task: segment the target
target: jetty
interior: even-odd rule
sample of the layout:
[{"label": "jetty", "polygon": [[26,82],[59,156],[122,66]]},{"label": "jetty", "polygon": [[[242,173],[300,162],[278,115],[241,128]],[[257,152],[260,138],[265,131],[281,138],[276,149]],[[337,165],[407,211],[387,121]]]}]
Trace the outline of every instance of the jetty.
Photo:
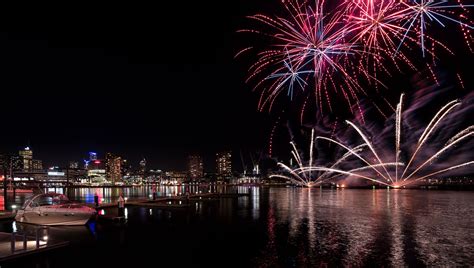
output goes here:
[{"label": "jetty", "polygon": [[48,236],[50,230],[46,227],[42,226],[35,229],[34,236],[27,232],[16,232],[8,233],[0,232],[0,262],[12,260],[29,255],[35,254],[43,252],[49,251],[67,246],[70,243],[66,241],[60,241],[50,240]]},{"label": "jetty", "polygon": [[[250,193],[201,193],[187,196],[184,195],[178,196],[156,197],[155,199],[147,198],[141,198],[129,200],[125,201],[125,206],[134,206],[151,208],[172,209],[179,209],[188,208],[190,202],[199,202],[218,201],[223,198],[237,198],[241,197],[250,196]],[[89,203],[88,206],[95,208],[98,210],[117,207],[117,203],[101,203],[97,206],[94,204]]]}]

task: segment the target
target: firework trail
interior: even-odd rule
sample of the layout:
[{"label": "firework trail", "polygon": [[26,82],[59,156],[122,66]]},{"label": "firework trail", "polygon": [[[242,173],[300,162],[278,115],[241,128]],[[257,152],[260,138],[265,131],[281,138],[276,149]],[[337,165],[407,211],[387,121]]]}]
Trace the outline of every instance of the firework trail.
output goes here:
[{"label": "firework trail", "polygon": [[367,94],[365,83],[378,91],[380,86],[386,87],[381,80],[379,73],[391,76],[393,72],[402,72],[402,65],[416,72],[419,59],[413,57],[413,49],[419,47],[423,56],[430,55],[433,62],[421,65],[428,67],[435,81],[439,82],[431,67],[438,58],[434,47],[440,47],[450,54],[454,54],[450,48],[433,34],[435,28],[444,29],[451,25],[458,25],[468,47],[472,51],[472,37],[470,31],[474,27],[469,11],[474,5],[466,4],[462,1],[430,0],[406,0],[402,1],[386,0],[322,1],[289,0],[282,3],[287,16],[270,16],[259,14],[248,17],[262,27],[238,31],[256,34],[268,42],[264,49],[254,46],[247,47],[238,52],[236,56],[253,52],[256,53],[256,61],[250,66],[247,81],[255,84],[254,90],[260,90],[259,110],[270,109],[284,91],[292,100],[297,93],[306,94],[300,116],[301,122],[310,96],[314,97],[317,109],[321,112],[334,112],[334,100],[343,100],[351,113],[359,113],[363,120],[363,112],[359,104],[360,97]]},{"label": "firework trail", "polygon": [[[455,23],[461,27],[468,45],[469,47],[472,40],[466,37],[473,28],[471,21],[463,22],[469,19],[468,18],[467,8],[472,8],[474,5],[466,5],[461,2],[463,1],[457,1],[457,4],[453,4],[446,0],[414,0],[410,1],[403,1],[399,2],[405,7],[393,15],[399,16],[399,20],[403,23],[402,27],[406,28],[403,38],[399,46],[412,34],[418,37],[420,46],[424,57],[426,52],[426,42],[431,41],[435,45],[439,45],[445,49],[449,50],[446,45],[439,41],[428,35],[428,30],[432,24],[436,24],[445,28],[447,22]],[[462,11],[457,20],[454,10]]]},{"label": "firework trail", "polygon": [[[346,26],[344,22],[345,14],[341,12],[325,13],[324,2],[315,2],[314,6],[310,6],[306,2],[290,1],[285,4],[289,18],[278,17],[274,18],[260,14],[248,17],[262,24],[271,30],[267,32],[252,30],[243,30],[239,32],[250,32],[269,37],[272,43],[270,47],[257,54],[257,60],[249,69],[250,74],[247,81],[257,80],[255,88],[263,88],[259,105],[259,109],[271,108],[273,104],[282,91],[286,90],[287,94],[292,97],[296,87],[303,91],[310,86],[314,88],[313,92],[320,110],[326,107],[332,111],[331,99],[333,94],[341,94],[349,107],[358,102],[358,94],[365,93],[352,69],[350,58],[364,52],[350,40]],[[373,77],[360,67],[357,73],[363,73],[368,77]]]},{"label": "firework trail", "polygon": [[[402,94],[394,116],[387,122],[395,122],[385,126],[382,130],[374,128],[363,130],[352,122],[347,121],[351,129],[355,131],[360,139],[366,144],[368,149],[363,152],[355,152],[351,146],[327,137],[317,137],[316,139],[326,140],[338,146],[354,156],[357,161],[350,161],[344,169],[334,170],[332,172],[365,179],[385,185],[396,187],[402,187],[414,184],[435,175],[439,178],[451,174],[455,170],[469,167],[474,163],[470,149],[473,141],[474,131],[474,125],[465,126],[466,119],[474,110],[472,102],[473,97],[472,93],[465,98],[465,105],[459,100],[450,101],[439,109],[428,123],[423,127],[421,123],[416,121],[416,113],[421,113],[428,103],[430,103],[437,93],[429,93],[416,100],[410,109],[403,110],[404,102],[404,95]],[[387,144],[392,144],[387,140],[395,135],[395,145],[392,150]],[[462,130],[458,132],[452,132],[460,126]],[[392,135],[388,135],[392,131],[396,132]]]},{"label": "firework trail", "polygon": [[[387,60],[393,65],[396,71],[401,71],[400,62],[405,64],[412,69],[416,71],[416,68],[409,58],[404,53],[397,50],[398,44],[402,41],[403,33],[406,29],[399,25],[399,17],[395,14],[400,7],[399,2],[389,1],[347,1],[346,4],[350,7],[347,16],[347,26],[353,42],[362,46],[364,53],[361,53],[358,62],[360,66],[364,66],[366,70],[373,74],[373,78],[377,78],[377,73],[382,72],[390,76],[392,73],[387,65]],[[381,83],[375,83],[376,88]],[[414,41],[410,37],[409,40]],[[372,80],[368,79],[369,83]]]},{"label": "firework trail", "polygon": [[349,150],[343,156],[337,159],[331,166],[327,167],[317,165],[317,162],[314,156],[314,151],[315,147],[314,144],[315,140],[314,136],[315,130],[312,128],[309,152],[309,160],[304,162],[302,155],[298,150],[296,145],[292,140],[290,143],[293,149],[291,153],[296,163],[296,168],[279,161],[278,165],[282,170],[282,174],[275,174],[270,176],[270,178],[278,178],[286,180],[298,185],[306,187],[312,187],[317,186],[325,182],[330,181],[342,174],[349,175],[375,181],[376,180],[357,173],[356,171],[368,169],[376,169],[376,167],[392,166],[395,163],[384,163],[372,165],[368,163],[368,166],[357,168],[353,170],[345,171],[337,168],[338,166],[348,158],[354,155],[359,155],[368,144],[361,144],[351,149],[348,148],[341,144],[339,145]]}]

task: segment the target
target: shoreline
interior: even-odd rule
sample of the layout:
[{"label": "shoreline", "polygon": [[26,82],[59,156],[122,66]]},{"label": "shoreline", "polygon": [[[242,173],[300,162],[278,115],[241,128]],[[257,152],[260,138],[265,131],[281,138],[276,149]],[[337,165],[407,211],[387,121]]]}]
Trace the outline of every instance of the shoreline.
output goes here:
[{"label": "shoreline", "polygon": [[[212,186],[219,187],[217,186],[232,187],[245,187],[288,188],[311,188],[334,189],[387,189],[387,186],[374,185],[352,186],[321,185],[320,186],[308,187],[286,184],[273,183],[249,184],[211,184],[206,183],[202,184],[190,184],[168,185],[149,184],[139,185],[111,185],[89,186],[78,185],[58,186],[41,187],[28,189],[22,188],[16,189],[15,192],[18,193],[28,192],[32,190],[55,188],[61,189],[68,188],[76,189],[77,188],[117,188],[121,189],[126,188],[137,188],[158,186],[159,187],[207,187]],[[398,188],[390,187],[391,190],[446,190],[469,191],[474,191],[474,184],[470,185],[420,185]],[[8,190],[8,194],[12,194],[14,190]]]}]

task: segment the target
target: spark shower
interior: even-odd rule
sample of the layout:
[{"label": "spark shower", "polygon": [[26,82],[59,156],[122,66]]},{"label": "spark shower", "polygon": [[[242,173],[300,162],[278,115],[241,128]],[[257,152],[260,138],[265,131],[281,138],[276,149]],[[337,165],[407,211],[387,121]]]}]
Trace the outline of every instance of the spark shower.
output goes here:
[{"label": "spark shower", "polygon": [[[467,144],[468,149],[474,133],[474,125],[468,126],[456,132],[449,128],[455,127],[454,121],[461,116],[472,111],[472,104],[468,104],[461,109],[462,104],[461,100],[454,100],[447,103],[440,108],[424,128],[413,127],[403,122],[404,118],[410,116],[413,110],[404,111],[404,93],[396,107],[395,118],[386,130],[394,129],[394,136],[386,135],[378,137],[373,132],[370,136],[358,125],[350,121],[346,121],[351,130],[357,134],[362,143],[355,146],[333,138],[322,136],[314,137],[314,129],[312,130],[308,163],[303,160],[294,143],[290,142],[293,147],[292,155],[298,167],[294,168],[281,162],[278,164],[286,174],[273,175],[273,177],[286,179],[302,186],[312,187],[325,182],[336,182],[341,181],[341,175],[352,181],[361,179],[366,180],[373,184],[389,186],[396,188],[411,186],[423,180],[474,164],[469,152],[465,147],[464,154],[458,154],[457,147]],[[329,166],[319,166],[314,163],[314,142],[323,141],[334,144],[343,151],[343,156],[336,160]],[[435,165],[442,157],[443,164]],[[388,144],[394,144],[391,151]],[[420,129],[424,130],[416,137]],[[394,141],[385,140],[394,137]],[[380,131],[386,133],[389,131]]]},{"label": "spark shower", "polygon": [[265,40],[266,46],[260,47],[256,45],[242,49],[236,55],[255,53],[255,61],[249,68],[248,82],[253,81],[254,89],[260,91],[259,110],[271,109],[278,97],[285,91],[291,99],[297,90],[306,94],[306,99],[313,95],[317,108],[321,111],[332,112],[334,108],[333,99],[340,97],[344,100],[348,109],[363,116],[363,112],[359,104],[360,97],[370,94],[368,87],[375,88],[377,92],[386,87],[379,74],[389,77],[395,72],[408,68],[417,72],[422,61],[424,67],[428,68],[436,81],[432,66],[438,61],[437,51],[442,50],[450,54],[454,54],[448,43],[437,39],[432,33],[436,30],[446,31],[452,26],[458,26],[468,49],[472,52],[472,37],[470,31],[474,27],[468,10],[474,6],[461,1],[415,0],[396,1],[387,0],[327,1],[322,0],[308,1],[289,0],[282,2],[286,16],[257,14],[249,17],[252,21],[258,22],[255,26],[238,32],[255,34]]}]

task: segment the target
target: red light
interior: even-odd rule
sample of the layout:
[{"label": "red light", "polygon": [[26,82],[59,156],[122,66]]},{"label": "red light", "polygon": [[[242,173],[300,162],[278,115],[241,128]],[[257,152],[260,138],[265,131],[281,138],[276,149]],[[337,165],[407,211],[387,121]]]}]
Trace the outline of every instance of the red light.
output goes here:
[{"label": "red light", "polygon": [[95,164],[99,164],[102,163],[98,160],[95,160],[94,162]]}]

